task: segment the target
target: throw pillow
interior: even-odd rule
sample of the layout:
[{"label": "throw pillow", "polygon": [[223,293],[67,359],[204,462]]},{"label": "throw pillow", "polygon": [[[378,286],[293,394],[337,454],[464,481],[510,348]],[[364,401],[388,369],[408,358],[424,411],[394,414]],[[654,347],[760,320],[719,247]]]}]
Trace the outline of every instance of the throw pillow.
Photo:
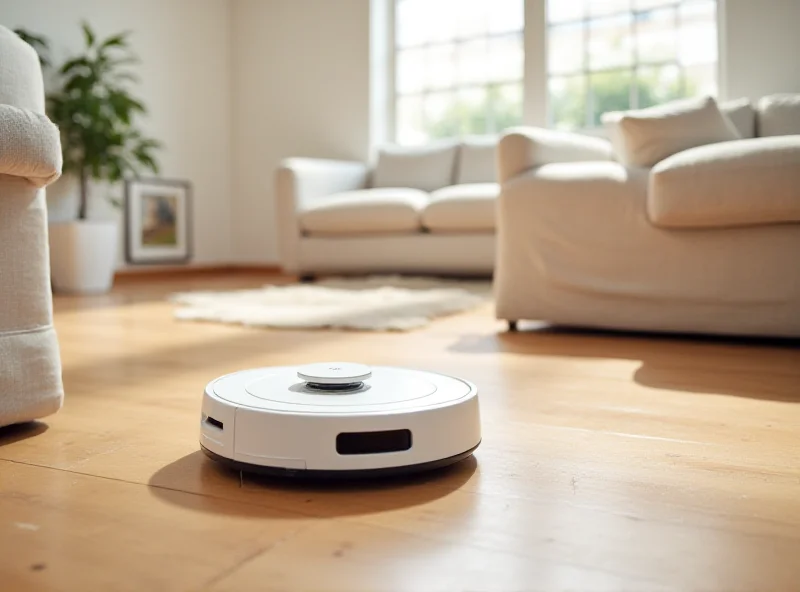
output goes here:
[{"label": "throw pillow", "polygon": [[459,152],[456,183],[462,184],[494,182],[497,178],[496,169],[496,152],[498,140],[497,136],[472,136],[463,138]]},{"label": "throw pillow", "polygon": [[677,101],[654,107],[624,112],[613,112],[604,114],[601,119],[610,132],[611,139],[618,157],[625,165],[641,167],[651,167],[668,156],[696,146],[739,139],[740,135],[732,123],[720,110],[715,100],[711,97]]},{"label": "throw pillow", "polygon": [[791,94],[786,93],[766,96],[761,98],[758,103],[758,135],[762,137],[800,134],[800,94]]},{"label": "throw pillow", "polygon": [[749,99],[745,98],[731,100],[720,104],[720,109],[736,128],[741,138],[745,139],[754,138],[756,134],[755,126],[756,116],[755,110]]},{"label": "throw pillow", "polygon": [[398,187],[418,189],[429,192],[453,184],[454,170],[458,145],[453,142],[443,142],[421,147],[387,146],[379,150],[378,158],[373,177],[373,187]]}]

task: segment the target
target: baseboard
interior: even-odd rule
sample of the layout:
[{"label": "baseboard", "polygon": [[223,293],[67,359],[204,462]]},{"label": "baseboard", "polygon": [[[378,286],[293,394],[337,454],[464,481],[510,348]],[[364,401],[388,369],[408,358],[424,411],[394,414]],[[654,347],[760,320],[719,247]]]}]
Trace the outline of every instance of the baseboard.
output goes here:
[{"label": "baseboard", "polygon": [[224,273],[278,275],[282,275],[281,268],[277,265],[227,264],[190,264],[186,265],[152,265],[130,266],[116,270],[115,275],[115,280],[131,278],[162,277],[166,275],[173,277],[177,276],[184,277],[195,275],[219,274]]}]

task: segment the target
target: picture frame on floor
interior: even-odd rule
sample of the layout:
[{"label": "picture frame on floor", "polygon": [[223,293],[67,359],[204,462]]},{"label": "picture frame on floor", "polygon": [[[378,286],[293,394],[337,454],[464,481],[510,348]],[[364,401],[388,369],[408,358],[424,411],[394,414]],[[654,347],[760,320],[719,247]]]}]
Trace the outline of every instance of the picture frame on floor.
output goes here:
[{"label": "picture frame on floor", "polygon": [[192,256],[191,213],[192,190],[190,182],[183,180],[152,178],[129,179],[125,183],[125,254],[127,262],[133,264],[176,264],[188,262]]}]

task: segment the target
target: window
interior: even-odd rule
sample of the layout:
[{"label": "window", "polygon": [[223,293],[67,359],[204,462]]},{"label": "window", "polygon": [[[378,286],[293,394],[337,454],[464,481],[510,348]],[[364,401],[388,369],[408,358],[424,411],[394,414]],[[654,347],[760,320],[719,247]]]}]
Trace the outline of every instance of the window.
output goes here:
[{"label": "window", "polygon": [[583,129],[597,127],[603,112],[647,107],[678,98],[717,93],[717,25],[715,0],[547,0],[549,124],[564,129]]},{"label": "window", "polygon": [[394,138],[400,144],[420,144],[434,139],[461,135],[494,133],[522,121],[523,40],[524,0],[395,0],[394,103]]}]

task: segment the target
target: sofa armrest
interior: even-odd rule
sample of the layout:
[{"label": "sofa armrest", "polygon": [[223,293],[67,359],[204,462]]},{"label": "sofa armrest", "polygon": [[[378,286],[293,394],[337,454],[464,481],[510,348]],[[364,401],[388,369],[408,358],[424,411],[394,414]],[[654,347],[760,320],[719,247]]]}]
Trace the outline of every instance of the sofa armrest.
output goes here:
[{"label": "sofa armrest", "polygon": [[651,172],[647,202],[648,215],[653,225],[665,228],[709,228],[793,222],[800,222],[800,136],[781,136],[741,140],[707,145],[686,150],[665,159],[656,165]]},{"label": "sofa armrest", "polygon": [[575,133],[530,127],[518,127],[509,129],[500,140],[498,147],[498,167],[499,181],[502,183],[535,167],[547,164],[567,162],[598,161],[613,161],[614,157],[611,143],[605,139],[587,136]]},{"label": "sofa armrest", "polygon": [[302,158],[292,158],[283,161],[277,171],[275,181],[279,258],[283,269],[289,272],[299,272],[298,245],[301,232],[297,214],[310,203],[327,195],[364,188],[366,184],[369,171],[367,165],[360,162]]},{"label": "sofa armrest", "polygon": [[37,187],[43,187],[56,180],[61,175],[62,157],[58,128],[44,115],[9,105],[0,104],[0,174],[23,178]]}]

